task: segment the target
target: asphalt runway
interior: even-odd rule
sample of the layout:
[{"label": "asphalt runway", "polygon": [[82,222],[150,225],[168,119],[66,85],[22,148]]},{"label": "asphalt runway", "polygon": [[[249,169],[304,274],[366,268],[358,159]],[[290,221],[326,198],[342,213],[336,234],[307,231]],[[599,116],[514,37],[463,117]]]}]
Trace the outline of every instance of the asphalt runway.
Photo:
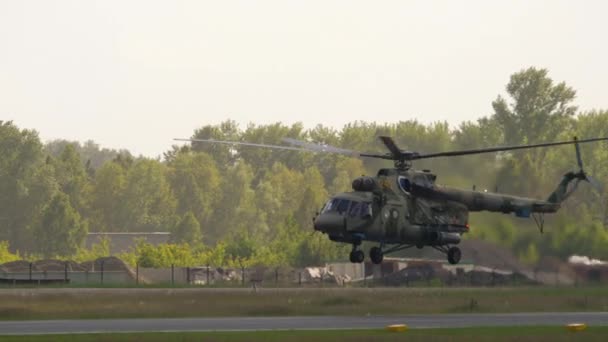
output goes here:
[{"label": "asphalt runway", "polygon": [[65,333],[103,333],[126,332],[176,332],[209,331],[236,331],[281,330],[364,329],[382,328],[391,324],[406,324],[412,328],[434,328],[490,326],[559,325],[571,323],[585,323],[591,326],[608,325],[608,312],[578,313],[550,313],[480,314],[459,314],[347,317],[342,316],[290,317],[250,317],[204,318],[150,319],[119,319],[73,320],[15,321],[0,321],[0,335],[48,334]]}]

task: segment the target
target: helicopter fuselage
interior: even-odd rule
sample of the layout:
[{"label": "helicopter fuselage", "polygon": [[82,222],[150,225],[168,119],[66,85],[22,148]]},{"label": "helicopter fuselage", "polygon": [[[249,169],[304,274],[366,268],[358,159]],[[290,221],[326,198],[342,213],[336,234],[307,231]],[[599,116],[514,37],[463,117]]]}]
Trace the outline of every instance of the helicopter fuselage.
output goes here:
[{"label": "helicopter fuselage", "polygon": [[353,182],[354,191],[337,194],[329,200],[314,220],[315,229],[326,233],[331,240],[349,243],[358,243],[364,240],[379,242],[383,244],[406,244],[419,246],[456,244],[460,242],[460,235],[468,230],[468,211],[467,207],[455,201],[443,198],[435,200],[411,194],[412,185],[433,186],[435,176],[428,172],[393,172],[396,170],[382,169],[377,177],[360,177]]},{"label": "helicopter fuselage", "polygon": [[314,219],[314,229],[325,233],[333,241],[353,244],[353,252],[362,241],[379,242],[380,246],[397,245],[391,251],[403,249],[415,246],[419,248],[430,246],[445,253],[461,241],[461,236],[469,230],[468,218],[469,212],[482,211],[513,213],[519,217],[528,217],[534,213],[551,213],[558,210],[562,199],[567,197],[568,184],[577,178],[577,174],[568,173],[548,200],[541,200],[503,194],[459,189],[435,185],[436,176],[427,170],[419,171],[391,169],[381,169],[375,177],[363,176],[354,180],[352,186],[354,191],[337,194],[330,199]]}]

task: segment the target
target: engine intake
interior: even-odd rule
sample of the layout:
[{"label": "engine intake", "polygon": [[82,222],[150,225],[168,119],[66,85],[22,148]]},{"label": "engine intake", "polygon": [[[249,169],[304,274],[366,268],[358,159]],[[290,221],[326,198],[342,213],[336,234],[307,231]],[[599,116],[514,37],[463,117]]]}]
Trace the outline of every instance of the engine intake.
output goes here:
[{"label": "engine intake", "polygon": [[364,191],[368,192],[373,191],[378,188],[378,184],[374,178],[369,176],[363,176],[355,179],[352,183],[352,187],[354,191]]}]

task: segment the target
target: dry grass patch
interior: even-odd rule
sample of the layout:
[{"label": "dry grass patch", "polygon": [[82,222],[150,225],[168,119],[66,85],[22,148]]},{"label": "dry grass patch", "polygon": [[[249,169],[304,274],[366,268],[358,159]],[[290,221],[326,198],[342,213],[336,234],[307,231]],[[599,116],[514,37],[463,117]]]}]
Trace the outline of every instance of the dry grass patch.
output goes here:
[{"label": "dry grass patch", "polygon": [[357,315],[424,314],[474,312],[590,311],[608,311],[608,288],[563,288],[537,287],[531,288],[401,288],[302,289],[259,289],[255,292],[250,289],[208,289],[200,288],[178,289],[28,289],[0,290],[0,320],[78,318],[220,317],[225,316],[288,316],[311,315]]}]

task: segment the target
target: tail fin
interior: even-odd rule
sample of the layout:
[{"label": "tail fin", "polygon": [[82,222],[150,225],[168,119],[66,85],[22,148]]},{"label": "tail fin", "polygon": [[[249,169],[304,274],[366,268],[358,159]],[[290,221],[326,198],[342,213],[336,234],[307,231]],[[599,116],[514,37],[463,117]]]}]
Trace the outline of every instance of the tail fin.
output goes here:
[{"label": "tail fin", "polygon": [[[572,172],[565,174],[562,180],[554,191],[549,197],[547,201],[551,203],[555,203],[559,204],[569,197],[577,188],[578,184],[581,180],[587,181],[589,183],[601,193],[601,184],[596,180],[590,176],[585,173],[583,169],[583,162],[581,156],[580,149],[577,137],[574,137],[577,162],[580,171],[576,173]],[[572,188],[568,189],[569,183],[576,179],[576,182]]]},{"label": "tail fin", "polygon": [[[587,178],[583,172],[574,173],[576,172],[568,172],[563,176],[562,180],[557,187],[552,193],[547,200],[547,202],[559,204],[568,198],[576,189],[580,180],[584,180]],[[573,180],[577,180],[573,187],[569,189],[569,185]]]}]

